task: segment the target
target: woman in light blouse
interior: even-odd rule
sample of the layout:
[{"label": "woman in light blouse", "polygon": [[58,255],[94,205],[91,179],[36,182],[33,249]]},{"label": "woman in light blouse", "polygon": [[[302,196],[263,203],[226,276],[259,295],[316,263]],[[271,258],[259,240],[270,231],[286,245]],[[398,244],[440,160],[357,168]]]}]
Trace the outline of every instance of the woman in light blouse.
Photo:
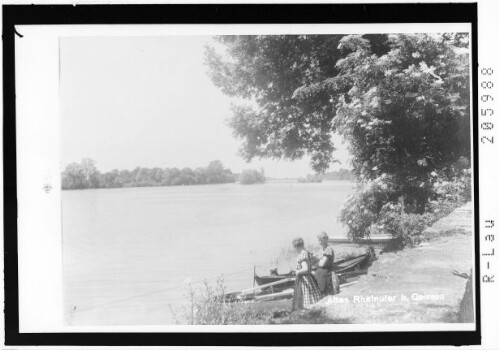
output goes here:
[{"label": "woman in light blouse", "polygon": [[322,248],[322,255],[319,261],[317,270],[315,272],[315,278],[318,284],[319,289],[323,295],[330,295],[339,293],[339,282],[337,277],[333,270],[334,254],[333,248],[329,246],[329,238],[326,232],[321,232],[318,236],[319,243]]}]

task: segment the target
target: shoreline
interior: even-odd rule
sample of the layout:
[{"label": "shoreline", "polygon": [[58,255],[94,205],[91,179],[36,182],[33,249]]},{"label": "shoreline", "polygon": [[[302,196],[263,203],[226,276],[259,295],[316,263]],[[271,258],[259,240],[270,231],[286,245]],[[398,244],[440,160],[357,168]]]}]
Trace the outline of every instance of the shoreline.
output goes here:
[{"label": "shoreline", "polygon": [[61,188],[61,191],[66,192],[77,191],[100,190],[114,190],[118,189],[141,188],[156,188],[160,187],[171,188],[196,187],[216,186],[225,185],[234,185],[251,186],[255,185],[276,184],[288,184],[311,185],[325,183],[337,182],[344,183],[350,183],[355,184],[355,181],[349,180],[324,180],[320,183],[314,183],[310,182],[306,183],[302,183],[298,181],[298,178],[294,179],[289,179],[286,178],[282,179],[266,179],[265,182],[261,183],[243,184],[239,181],[231,182],[209,183],[186,185],[187,184],[173,185],[158,185],[136,186],[107,187],[74,188]]},{"label": "shoreline", "polygon": [[[265,321],[272,324],[307,323],[352,323],[356,324],[373,323],[472,323],[474,318],[471,271],[473,266],[472,203],[468,202],[445,216],[423,231],[423,242],[419,245],[381,254],[368,270],[368,274],[360,277],[356,284],[347,287],[337,295],[325,297],[310,309],[291,313],[285,302],[273,305],[278,310],[270,310],[275,315]],[[249,306],[260,309],[264,306]]]}]

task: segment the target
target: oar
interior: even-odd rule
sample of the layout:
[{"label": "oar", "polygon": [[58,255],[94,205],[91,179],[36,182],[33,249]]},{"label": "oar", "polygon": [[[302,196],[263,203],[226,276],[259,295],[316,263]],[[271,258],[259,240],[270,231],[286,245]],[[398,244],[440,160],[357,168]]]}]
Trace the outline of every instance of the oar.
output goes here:
[{"label": "oar", "polygon": [[272,299],[280,297],[288,297],[293,295],[294,293],[294,291],[285,291],[277,293],[264,295],[255,297],[255,300],[259,301],[268,299]]},{"label": "oar", "polygon": [[358,282],[359,281],[354,281],[352,282],[347,283],[343,284],[340,284],[340,288],[342,288],[346,287],[350,285],[352,285]]},{"label": "oar", "polygon": [[286,278],[282,280],[266,284],[255,287],[241,291],[240,293],[242,294],[246,294],[250,292],[254,291],[258,289],[261,289],[281,284],[292,281],[295,281],[295,277],[291,277],[293,278]]}]

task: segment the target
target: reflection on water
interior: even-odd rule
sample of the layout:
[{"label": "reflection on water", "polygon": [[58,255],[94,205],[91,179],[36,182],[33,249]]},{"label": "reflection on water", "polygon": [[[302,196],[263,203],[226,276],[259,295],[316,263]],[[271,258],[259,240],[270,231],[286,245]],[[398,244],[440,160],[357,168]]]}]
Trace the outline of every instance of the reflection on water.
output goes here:
[{"label": "reflection on water", "polygon": [[[306,242],[315,243],[315,235],[323,230],[335,236],[344,231],[337,221],[340,205],[353,188],[353,183],[337,181],[315,184],[281,183],[247,186],[237,184],[173,187],[110,189],[63,192],[63,275],[65,320],[70,325],[87,325],[165,324],[172,323],[171,306],[176,307],[182,303],[187,277],[196,285],[206,279],[213,281],[222,273],[229,290],[235,290],[251,287],[253,280],[253,267],[257,265],[257,272],[266,273],[269,267],[276,264],[276,257],[290,246],[291,239],[301,235]],[[292,263],[281,261],[279,268],[283,271],[293,268]]]}]

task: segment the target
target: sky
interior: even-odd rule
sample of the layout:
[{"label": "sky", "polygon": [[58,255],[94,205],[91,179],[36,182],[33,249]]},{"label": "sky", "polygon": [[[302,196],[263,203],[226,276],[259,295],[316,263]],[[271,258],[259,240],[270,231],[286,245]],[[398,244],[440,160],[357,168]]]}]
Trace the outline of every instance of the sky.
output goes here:
[{"label": "sky", "polygon": [[[179,168],[207,166],[211,160],[219,160],[236,174],[247,168],[259,169],[263,167],[267,176],[276,178],[299,177],[313,173],[306,158],[295,161],[262,160],[256,159],[247,164],[237,153],[241,143],[233,135],[226,121],[231,115],[230,104],[237,101],[224,95],[211,81],[207,74],[207,68],[204,64],[204,47],[213,40],[208,36],[159,36],[155,37],[62,37],[60,44],[60,111],[62,127],[62,167],[86,157],[94,159],[100,172],[115,169],[132,169],[136,167],[175,167]],[[349,168],[349,155],[339,136],[334,135],[335,155],[342,165],[334,164],[330,169]]]}]

